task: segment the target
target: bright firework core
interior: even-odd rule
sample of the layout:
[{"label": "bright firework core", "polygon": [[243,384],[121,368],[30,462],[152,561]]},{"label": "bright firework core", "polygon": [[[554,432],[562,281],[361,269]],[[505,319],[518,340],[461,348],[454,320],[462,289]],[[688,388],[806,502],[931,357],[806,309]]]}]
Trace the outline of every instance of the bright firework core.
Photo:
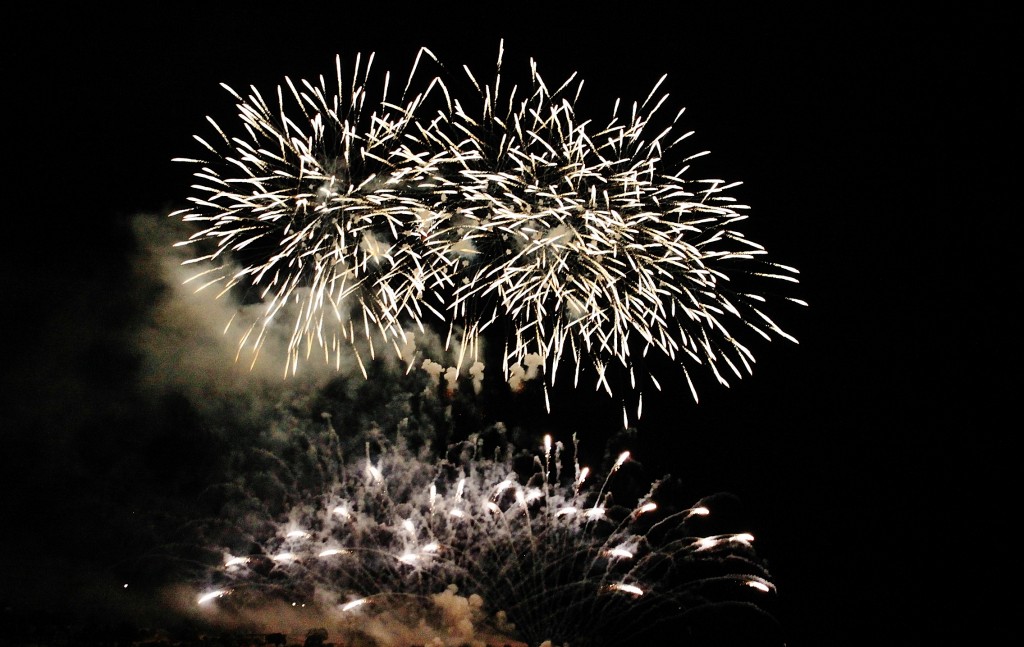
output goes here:
[{"label": "bright firework core", "polygon": [[[202,142],[206,158],[180,160],[199,165],[191,208],[171,214],[201,227],[186,243],[199,247],[197,282],[260,302],[261,314],[240,332],[239,351],[249,350],[254,363],[268,339],[281,330],[288,336],[285,374],[316,357],[338,366],[352,357],[359,366],[386,350],[407,361],[411,333],[432,325],[458,350],[460,371],[479,361],[484,333],[496,335],[505,380],[534,357],[547,387],[564,371],[575,385],[584,377],[608,393],[627,381],[640,416],[643,388],[661,388],[655,376],[636,367],[651,348],[681,366],[694,398],[698,397],[688,370],[700,364],[722,382],[751,373],[754,358],[741,336],[792,339],[764,311],[766,287],[796,280],[796,269],[763,261],[765,250],[734,228],[747,210],[727,194],[739,183],[684,178],[697,155],[679,155],[675,149],[690,133],[673,132],[682,110],[666,121],[660,118],[667,97],[657,95],[661,80],[643,101],[626,105],[617,100],[605,125],[577,116],[575,106],[583,84],[572,76],[551,90],[531,61],[528,86],[511,85],[502,75],[502,51],[493,84],[483,86],[466,67],[465,97],[442,74],[419,81],[418,70],[439,61],[423,48],[405,84],[395,84],[387,73],[371,84],[372,57],[357,57],[351,77],[344,75],[339,57],[333,80],[286,82],[268,102],[254,87],[247,97],[232,90],[242,127],[237,135],[213,122],[218,139]],[[626,377],[612,382],[608,372],[612,367]]]}]

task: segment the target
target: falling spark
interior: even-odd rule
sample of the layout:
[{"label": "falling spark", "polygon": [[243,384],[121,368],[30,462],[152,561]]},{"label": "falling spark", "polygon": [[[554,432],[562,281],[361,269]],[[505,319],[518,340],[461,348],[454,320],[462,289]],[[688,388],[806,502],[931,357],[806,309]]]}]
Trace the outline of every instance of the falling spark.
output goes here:
[{"label": "falling spark", "polygon": [[644,594],[643,589],[634,585],[623,583],[618,583],[611,585],[611,588],[628,593],[636,596],[640,596]]},{"label": "falling spark", "polygon": [[198,597],[197,603],[201,605],[205,604],[216,598],[222,597],[228,593],[224,590],[215,590],[203,594]]}]

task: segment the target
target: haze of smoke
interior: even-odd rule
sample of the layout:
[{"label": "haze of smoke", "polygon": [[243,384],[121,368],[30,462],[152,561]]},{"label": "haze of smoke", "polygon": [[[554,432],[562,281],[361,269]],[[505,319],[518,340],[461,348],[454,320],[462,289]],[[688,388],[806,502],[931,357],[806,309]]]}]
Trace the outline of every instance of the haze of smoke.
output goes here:
[{"label": "haze of smoke", "polygon": [[[329,381],[365,375],[365,366],[357,362],[354,355],[341,355],[335,365],[316,362],[303,362],[288,380],[280,373],[279,366],[266,362],[249,363],[240,357],[236,342],[239,330],[245,330],[263,316],[263,304],[243,304],[229,294],[220,296],[209,290],[199,290],[192,280],[197,266],[181,266],[188,256],[181,248],[171,246],[186,227],[173,221],[145,215],[133,219],[133,232],[139,248],[132,264],[137,278],[153,296],[143,323],[131,332],[128,344],[137,351],[141,366],[135,383],[139,389],[155,394],[172,390],[183,394],[199,408],[235,406],[230,415],[259,421],[266,403],[278,402],[290,392],[301,393],[321,388]],[[354,342],[366,357],[374,357],[374,372],[379,378],[386,372],[396,376],[416,371],[425,371],[436,387],[442,378],[449,393],[469,387],[479,394],[484,378],[484,362],[476,361],[460,371],[457,366],[462,350],[457,342],[445,347],[444,340],[428,328],[423,331],[410,331],[403,347],[383,346],[383,350],[372,354],[367,343]],[[271,326],[261,351],[271,356],[287,353],[288,338]],[[521,389],[524,381],[538,377],[537,360],[528,356],[526,368],[514,366],[513,389]],[[356,389],[359,383],[345,381]],[[460,388],[460,381],[471,380]]]}]

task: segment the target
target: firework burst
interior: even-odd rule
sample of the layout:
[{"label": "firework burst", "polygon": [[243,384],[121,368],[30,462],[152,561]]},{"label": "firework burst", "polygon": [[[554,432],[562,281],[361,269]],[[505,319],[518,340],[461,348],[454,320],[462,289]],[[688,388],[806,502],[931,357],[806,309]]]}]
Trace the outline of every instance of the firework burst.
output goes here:
[{"label": "firework burst", "polygon": [[434,76],[415,92],[416,72],[423,57],[442,68],[427,50],[422,50],[403,89],[391,98],[389,73],[371,100],[370,61],[362,68],[358,59],[348,88],[338,59],[334,84],[287,81],[272,108],[254,87],[248,98],[234,92],[245,136],[230,136],[219,126],[217,146],[201,141],[213,159],[184,161],[201,164],[191,208],[171,214],[203,226],[187,243],[213,243],[213,250],[195,259],[215,264],[201,274],[203,285],[240,286],[257,295],[264,313],[240,340],[256,357],[273,324],[290,329],[286,374],[315,352],[338,364],[348,351],[362,364],[359,347],[385,343],[401,354],[411,328],[438,324],[462,348],[460,357],[476,360],[485,330],[497,331],[505,377],[529,356],[541,356],[545,386],[553,385],[560,366],[568,365],[576,385],[587,371],[596,387],[613,394],[608,369],[624,370],[634,391],[660,386],[655,375],[637,370],[637,359],[653,349],[680,365],[696,398],[688,367],[704,365],[722,384],[751,372],[754,357],[742,339],[748,330],[765,339],[791,338],[765,312],[761,287],[796,280],[796,269],[763,261],[765,250],[734,227],[747,216],[727,193],[739,183],[685,178],[694,155],[679,155],[676,148],[690,133],[673,133],[682,111],[664,123],[660,80],[645,100],[628,106],[616,101],[609,122],[599,126],[575,113],[582,85],[574,75],[551,91],[533,63],[526,89],[503,82],[501,51],[494,83],[485,86],[466,68],[468,99],[454,95],[443,75]]},{"label": "firework burst", "polygon": [[244,333],[239,347],[252,349],[254,363],[272,325],[279,319],[291,318],[286,372],[296,370],[299,360],[308,358],[315,347],[324,351],[325,360],[339,362],[344,351],[360,352],[353,342],[357,335],[373,343],[377,332],[387,340],[404,336],[400,324],[421,321],[425,275],[435,270],[412,249],[436,210],[430,177],[434,163],[417,144],[418,125],[413,118],[432,87],[407,99],[416,66],[399,98],[391,98],[390,74],[385,75],[378,97],[369,86],[373,56],[364,63],[357,56],[351,84],[346,86],[339,57],[333,87],[321,76],[318,83],[286,81],[287,90],[278,87],[275,104],[268,104],[255,87],[246,98],[224,85],[236,100],[245,135],[231,138],[211,119],[219,137],[215,145],[196,138],[214,156],[212,161],[181,158],[177,161],[202,164],[192,209],[174,214],[203,227],[185,243],[214,242],[214,250],[188,262],[212,265],[195,277],[203,286],[220,285],[225,292],[239,286],[255,294],[263,306],[263,316]]},{"label": "firework burst", "polygon": [[320,450],[341,460],[319,495],[297,502],[276,520],[236,514],[250,523],[234,535],[237,546],[225,545],[220,565],[197,601],[202,606],[244,605],[259,608],[273,600],[316,607],[340,635],[366,625],[368,615],[394,609],[397,603],[459,592],[470,597],[480,630],[509,635],[534,646],[545,640],[576,645],[621,644],[660,623],[683,622],[690,613],[727,602],[759,609],[769,604],[775,588],[753,550],[749,533],[698,534],[715,507],[706,503],[673,510],[659,480],[637,495],[625,495],[614,483],[616,474],[631,460],[628,452],[619,453],[601,481],[573,456],[548,436],[537,453],[520,453],[508,444],[495,444],[492,457],[483,457],[485,444],[478,436],[452,448],[440,462],[397,446],[379,446],[356,460],[345,459],[329,446]]}]

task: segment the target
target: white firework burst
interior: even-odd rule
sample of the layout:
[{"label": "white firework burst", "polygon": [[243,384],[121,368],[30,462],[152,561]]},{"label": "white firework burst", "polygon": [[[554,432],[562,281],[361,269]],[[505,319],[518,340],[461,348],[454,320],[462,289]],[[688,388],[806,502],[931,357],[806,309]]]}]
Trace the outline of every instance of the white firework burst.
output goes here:
[{"label": "white firework burst", "polygon": [[777,336],[795,341],[766,314],[759,280],[796,282],[796,269],[763,261],[766,251],[735,228],[746,216],[727,192],[739,183],[688,179],[689,162],[703,153],[677,159],[676,146],[692,133],[674,134],[682,109],[664,125],[657,125],[668,95],[658,95],[664,76],[645,99],[628,107],[617,101],[608,122],[600,126],[575,114],[582,85],[573,75],[552,92],[532,62],[528,88],[503,87],[501,50],[494,83],[482,86],[469,70],[471,109],[436,75],[414,93],[415,71],[428,50],[422,50],[398,99],[388,98],[389,74],[376,103],[369,99],[369,62],[347,90],[338,61],[336,88],[304,81],[279,88],[273,110],[254,88],[246,99],[234,92],[246,136],[231,137],[218,127],[219,147],[203,143],[215,157],[202,163],[192,207],[172,214],[204,226],[188,243],[215,242],[215,249],[195,260],[217,262],[205,282],[251,288],[263,303],[263,316],[240,340],[257,354],[275,320],[291,316],[286,373],[317,351],[337,364],[348,351],[362,364],[356,337],[374,353],[376,339],[392,344],[401,356],[407,330],[434,321],[461,345],[460,358],[476,360],[485,330],[494,330],[503,348],[504,375],[531,355],[543,358],[544,386],[553,385],[560,366],[568,364],[578,385],[582,369],[593,370],[595,386],[613,392],[608,369],[623,368],[634,390],[660,386],[655,376],[637,370],[637,359],[653,349],[681,365],[696,400],[688,366],[705,365],[726,386],[729,372],[740,378],[751,372],[754,357],[742,338],[747,328],[767,340]]},{"label": "white firework burst", "polygon": [[454,226],[461,228],[463,245],[476,253],[463,262],[450,308],[464,317],[473,312],[483,328],[496,320],[506,321],[511,332],[504,361],[505,370],[532,354],[544,357],[549,384],[554,382],[559,364],[568,358],[578,384],[580,366],[589,361],[596,368],[597,384],[612,393],[605,372],[611,362],[625,367],[636,387],[632,354],[654,348],[681,364],[704,363],[728,386],[717,364],[722,361],[739,377],[750,371],[754,357],[731,330],[740,324],[768,339],[774,334],[794,341],[761,310],[764,298],[730,285],[734,278],[757,276],[795,282],[795,268],[754,262],[766,251],[733,228],[747,216],[726,192],[737,185],[717,180],[691,180],[684,177],[695,154],[666,169],[665,158],[692,133],[672,134],[682,110],[660,131],[653,130],[656,116],[668,95],[656,95],[664,76],[641,104],[633,104],[624,117],[617,101],[609,122],[601,127],[577,117],[575,106],[584,84],[572,75],[554,91],[549,90],[533,62],[524,99],[515,86],[502,96],[501,56],[492,86],[483,87],[466,71],[481,99],[480,114],[470,115],[457,101],[451,118],[435,122],[431,136],[459,162]]},{"label": "white firework burst", "polygon": [[630,459],[628,452],[621,453],[600,482],[574,459],[566,463],[562,445],[545,436],[543,447],[523,465],[515,462],[525,456],[510,446],[498,447],[493,458],[480,457],[480,439],[472,439],[441,462],[395,447],[342,463],[321,494],[303,500],[300,492],[289,513],[257,524],[267,534],[253,537],[251,526],[238,534],[249,553],[225,545],[222,559],[196,601],[201,604],[249,605],[252,609],[276,601],[314,606],[343,636],[348,627],[360,627],[359,614],[393,608],[397,601],[428,600],[448,590],[480,599],[479,625],[537,646],[543,639],[580,645],[622,644],[663,623],[684,622],[687,615],[715,605],[743,605],[763,610],[770,606],[775,587],[752,547],[753,538],[749,533],[700,534],[715,505],[702,502],[684,509],[659,509],[658,502],[670,502],[657,481],[636,497],[613,492],[615,475]]},{"label": "white firework burst", "polygon": [[358,352],[355,336],[369,340],[372,354],[374,338],[405,341],[402,324],[419,323],[424,307],[432,307],[424,297],[429,275],[436,268],[418,256],[421,239],[436,211],[437,192],[430,187],[435,161],[417,143],[420,126],[414,117],[434,84],[409,97],[419,58],[399,98],[391,99],[390,74],[386,74],[379,90],[369,88],[373,55],[363,64],[357,56],[352,81],[347,88],[339,56],[333,86],[321,76],[316,84],[304,80],[277,88],[275,103],[268,103],[255,87],[246,98],[225,85],[236,101],[245,136],[230,136],[211,119],[219,138],[214,145],[196,137],[214,157],[210,160],[177,158],[185,162],[201,164],[192,208],[170,214],[203,227],[182,244],[214,242],[214,250],[188,262],[213,264],[195,277],[203,286],[219,285],[225,292],[239,285],[255,293],[264,306],[262,316],[243,335],[239,347],[252,349],[254,363],[273,323],[292,328],[285,373],[320,348],[328,361],[340,362],[343,352]]}]

